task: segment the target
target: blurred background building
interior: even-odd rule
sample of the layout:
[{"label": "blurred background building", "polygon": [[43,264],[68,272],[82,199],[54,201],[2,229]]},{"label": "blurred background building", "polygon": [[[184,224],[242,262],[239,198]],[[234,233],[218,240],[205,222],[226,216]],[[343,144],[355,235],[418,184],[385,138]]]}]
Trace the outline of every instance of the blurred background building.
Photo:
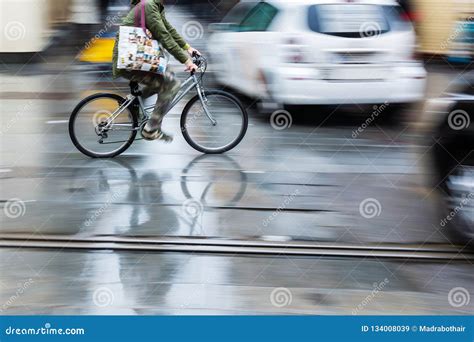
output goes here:
[{"label": "blurred background building", "polygon": [[456,30],[459,30],[459,23],[466,21],[471,21],[474,14],[474,2],[470,0],[454,0],[450,1],[432,0],[413,0],[413,9],[416,13],[415,22],[419,36],[419,51],[426,54],[445,55],[449,53],[452,46],[462,33],[459,31],[456,35]]},{"label": "blurred background building", "polygon": [[[250,11],[225,18],[238,0],[165,0],[169,21],[213,62],[206,74],[205,88],[227,87],[243,100],[252,123],[243,142],[231,155],[196,155],[180,135],[179,123],[182,108],[178,106],[165,119],[163,128],[176,136],[173,144],[136,143],[122,159],[104,160],[84,158],[72,145],[68,132],[70,113],[82,98],[102,91],[125,95],[130,90],[128,80],[111,78],[112,47],[121,17],[129,10],[129,0],[0,0],[0,131],[2,202],[0,233],[20,233],[29,234],[91,237],[115,236],[237,238],[243,241],[316,241],[367,245],[428,243],[429,252],[453,244],[446,223],[457,212],[454,232],[463,233],[465,241],[473,241],[474,201],[467,201],[474,192],[473,142],[474,133],[473,74],[467,78],[474,51],[474,0],[399,0],[404,11],[388,0],[367,0],[367,8],[356,13],[347,3],[336,4],[336,11],[310,12],[306,7],[294,16],[295,0],[255,4]],[[461,287],[474,294],[472,264],[453,264],[450,253],[438,263],[361,260],[360,256],[344,259],[277,258],[270,262],[260,257],[189,255],[114,253],[0,250],[0,307],[33,270],[45,270],[29,293],[16,302],[9,314],[127,313],[167,314],[186,313],[287,313],[346,314],[373,293],[373,284],[390,277],[390,285],[364,314],[472,314],[474,300],[461,307],[449,304],[448,293]],[[283,311],[269,303],[270,292],[282,286],[292,290],[294,304]],[[106,284],[115,291],[115,306],[103,308],[90,303],[95,289]],[[269,91],[286,97],[276,109],[262,106],[255,93]],[[199,199],[202,214],[191,219],[183,214],[183,204]],[[27,212],[8,216],[7,204],[20,199]],[[269,12],[285,32],[269,30],[261,15]],[[454,92],[450,88],[458,77],[466,83]],[[361,26],[368,21],[376,25],[361,33]],[[431,122],[442,129],[431,135]],[[186,76],[182,68],[175,67],[179,78]],[[395,7],[388,11],[371,10],[376,7]],[[101,217],[86,225],[97,212]],[[275,6],[285,16],[275,15]],[[270,12],[255,11],[257,6]]]},{"label": "blurred background building", "polygon": [[[0,53],[22,53],[44,51],[58,32],[72,26],[70,24],[84,25],[99,24],[105,20],[108,11],[126,10],[127,1],[109,0],[44,0],[40,1],[32,0],[1,0],[1,29],[8,34],[2,36],[0,42]],[[462,22],[471,22],[474,14],[474,0],[399,0],[400,4],[405,8],[407,15],[415,24],[418,35],[420,53],[440,56],[447,55],[461,34],[460,31],[467,31],[468,27],[462,27]],[[183,0],[172,3],[177,6],[183,6],[197,16],[209,22],[220,20],[238,1],[232,0],[215,2],[204,0]],[[82,35],[88,35],[86,30]],[[8,39],[9,35],[15,39]]]}]

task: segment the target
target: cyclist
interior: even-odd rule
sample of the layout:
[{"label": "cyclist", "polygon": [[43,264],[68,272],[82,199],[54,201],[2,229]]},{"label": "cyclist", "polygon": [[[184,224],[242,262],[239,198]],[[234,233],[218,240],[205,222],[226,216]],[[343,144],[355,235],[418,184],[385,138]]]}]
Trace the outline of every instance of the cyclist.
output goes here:
[{"label": "cyclist", "polygon": [[[121,69],[117,69],[118,43],[118,35],[115,42],[113,57],[113,74],[114,78],[123,77],[131,81],[144,84],[145,86],[142,92],[144,98],[159,93],[158,99],[150,119],[145,126],[142,132],[143,137],[148,140],[160,139],[166,141],[171,141],[173,137],[161,131],[161,124],[166,110],[170,102],[175,96],[179,90],[181,83],[169,69],[169,66],[163,75],[142,71],[130,71]],[[198,67],[195,65],[190,57],[195,53],[201,55],[199,51],[193,48],[181,37],[173,26],[166,19],[164,7],[162,0],[147,0],[145,4],[145,17],[146,27],[151,33],[152,37],[160,43],[162,47],[180,62],[186,65],[185,71],[191,72],[196,71]],[[131,0],[132,9],[122,21],[122,25],[127,26],[136,26],[135,17],[135,6],[140,5],[140,0]]]}]

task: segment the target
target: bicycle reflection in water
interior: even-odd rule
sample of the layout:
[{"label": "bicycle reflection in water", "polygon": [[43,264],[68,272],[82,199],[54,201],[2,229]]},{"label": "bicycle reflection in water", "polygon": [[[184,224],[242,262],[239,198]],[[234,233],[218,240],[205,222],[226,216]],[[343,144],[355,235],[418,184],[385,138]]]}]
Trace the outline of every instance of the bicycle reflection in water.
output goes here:
[{"label": "bicycle reflection in water", "polygon": [[204,215],[209,209],[223,208],[235,206],[244,196],[247,186],[246,174],[241,171],[241,166],[230,157],[225,155],[201,155],[189,162],[178,177],[170,173],[136,169],[137,160],[121,158],[110,160],[87,160],[87,167],[76,168],[71,186],[76,201],[92,201],[79,226],[80,234],[93,235],[163,236],[167,235],[182,236],[205,236],[204,221],[212,222],[214,215]]}]

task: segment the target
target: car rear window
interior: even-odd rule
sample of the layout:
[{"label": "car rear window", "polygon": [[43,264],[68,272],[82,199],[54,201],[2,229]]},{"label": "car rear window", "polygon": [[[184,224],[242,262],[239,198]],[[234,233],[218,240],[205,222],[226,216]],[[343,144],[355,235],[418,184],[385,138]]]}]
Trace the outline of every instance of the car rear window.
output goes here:
[{"label": "car rear window", "polygon": [[384,14],[389,24],[391,31],[398,31],[411,30],[412,26],[409,15],[403,10],[401,6],[391,5],[382,6]]},{"label": "car rear window", "polygon": [[387,19],[381,6],[368,4],[323,4],[321,5],[313,5],[308,8],[308,23],[311,30],[315,32],[342,37],[358,38],[369,37],[385,33],[389,31],[390,27]]}]

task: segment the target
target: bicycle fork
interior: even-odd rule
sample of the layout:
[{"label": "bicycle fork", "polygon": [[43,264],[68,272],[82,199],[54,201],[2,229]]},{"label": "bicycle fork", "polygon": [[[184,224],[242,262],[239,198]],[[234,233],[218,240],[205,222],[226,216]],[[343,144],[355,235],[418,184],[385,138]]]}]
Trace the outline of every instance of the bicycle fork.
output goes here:
[{"label": "bicycle fork", "polygon": [[217,125],[217,121],[214,119],[207,106],[207,98],[206,98],[203,90],[200,84],[197,80],[195,75],[192,76],[195,78],[196,85],[196,89],[201,102],[205,113],[211,122],[213,126],[216,126]]}]

